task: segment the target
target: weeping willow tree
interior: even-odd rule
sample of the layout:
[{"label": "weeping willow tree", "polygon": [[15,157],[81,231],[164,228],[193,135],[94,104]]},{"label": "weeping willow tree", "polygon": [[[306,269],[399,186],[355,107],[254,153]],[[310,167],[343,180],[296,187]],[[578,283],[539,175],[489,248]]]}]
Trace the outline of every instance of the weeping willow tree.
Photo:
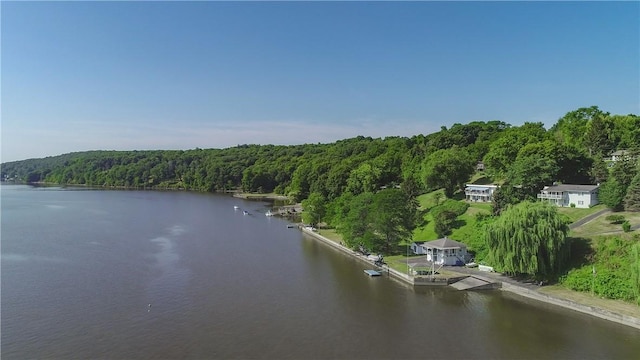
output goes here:
[{"label": "weeping willow tree", "polygon": [[504,210],[497,220],[485,226],[484,239],[489,249],[488,261],[497,269],[509,275],[531,275],[537,278],[551,278],[559,273],[561,269],[568,259],[570,247],[567,235],[568,227],[559,215],[556,208],[543,202],[527,202],[511,206]]}]

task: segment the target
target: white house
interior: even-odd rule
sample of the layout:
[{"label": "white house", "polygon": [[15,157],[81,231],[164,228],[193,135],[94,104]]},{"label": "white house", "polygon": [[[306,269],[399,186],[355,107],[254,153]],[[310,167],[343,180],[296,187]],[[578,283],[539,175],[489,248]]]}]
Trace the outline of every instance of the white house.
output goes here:
[{"label": "white house", "polygon": [[637,159],[639,155],[637,151],[623,150],[617,150],[604,159],[606,163],[607,163],[609,167],[613,167],[614,166],[616,162],[621,161],[625,159]]},{"label": "white house", "polygon": [[612,153],[611,154],[609,160],[613,162],[619,161],[624,159],[626,157],[631,157],[633,156],[630,151],[626,150],[619,150]]},{"label": "white house", "polygon": [[565,207],[573,205],[578,208],[588,208],[591,206],[598,204],[598,193],[599,185],[583,185],[561,184],[559,185],[546,186],[537,196],[538,199],[549,202],[558,206]]},{"label": "white house", "polygon": [[466,245],[446,237],[428,242],[415,242],[410,246],[415,254],[426,254],[427,260],[439,265],[464,265],[469,259],[470,255],[468,254]]},{"label": "white house", "polygon": [[493,192],[497,189],[497,185],[488,185],[470,184],[466,184],[465,189],[465,196],[467,201],[474,202],[492,202],[493,198]]}]

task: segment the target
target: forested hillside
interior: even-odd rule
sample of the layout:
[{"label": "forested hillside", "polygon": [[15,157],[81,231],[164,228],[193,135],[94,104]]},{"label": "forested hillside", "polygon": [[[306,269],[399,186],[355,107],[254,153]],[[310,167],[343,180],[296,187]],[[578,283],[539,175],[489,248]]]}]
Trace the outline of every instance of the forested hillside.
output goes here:
[{"label": "forested hillside", "polygon": [[[331,144],[309,144],[289,146],[259,145],[245,145],[224,149],[212,149],[140,151],[96,151],[72,153],[40,159],[33,159],[1,164],[2,179],[15,179],[22,182],[42,182],[58,184],[79,184],[95,186],[145,188],[177,188],[201,191],[220,191],[238,189],[249,192],[273,192],[290,195],[301,201],[314,191],[331,200],[346,192],[356,194],[402,183],[407,191],[416,194],[443,187],[449,197],[466,182],[474,171],[477,162],[484,160],[487,174],[495,180],[520,185],[527,194],[534,194],[544,185],[555,181],[581,184],[603,182],[610,177],[604,159],[613,151],[621,149],[638,149],[640,142],[640,117],[633,115],[611,115],[594,107],[569,112],[547,131],[541,123],[526,123],[521,126],[513,126],[500,121],[476,122],[454,125],[435,133],[404,138],[397,137],[379,138],[360,137],[338,141]],[[616,181],[627,187],[632,181],[626,168],[619,171]]]}]

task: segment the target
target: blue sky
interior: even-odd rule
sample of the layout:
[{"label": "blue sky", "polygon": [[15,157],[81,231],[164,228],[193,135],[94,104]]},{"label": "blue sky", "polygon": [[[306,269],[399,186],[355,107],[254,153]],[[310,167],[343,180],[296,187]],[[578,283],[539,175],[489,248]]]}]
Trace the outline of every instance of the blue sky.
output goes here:
[{"label": "blue sky", "polygon": [[540,121],[550,126],[568,111],[594,105],[615,114],[640,114],[640,3],[636,2],[394,2],[53,2],[1,2],[2,162],[88,150],[224,148],[241,144],[293,144],[331,142],[360,135],[376,137],[427,134],[453,124],[481,120],[501,120],[518,126],[526,121]]}]

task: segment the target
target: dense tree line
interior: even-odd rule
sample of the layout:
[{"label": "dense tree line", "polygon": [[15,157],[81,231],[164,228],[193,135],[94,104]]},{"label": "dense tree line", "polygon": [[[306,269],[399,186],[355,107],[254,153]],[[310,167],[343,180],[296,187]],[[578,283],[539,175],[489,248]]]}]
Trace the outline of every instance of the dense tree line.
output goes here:
[{"label": "dense tree line", "polygon": [[15,178],[24,182],[46,182],[60,184],[79,184],[95,186],[149,188],[178,188],[202,191],[221,191],[235,189],[251,192],[273,192],[290,195],[300,202],[315,191],[330,201],[347,192],[357,194],[376,191],[382,187],[403,184],[415,194],[444,187],[448,198],[461,189],[474,171],[476,162],[483,160],[490,178],[518,186],[524,190],[522,196],[534,196],[542,187],[554,181],[581,184],[606,181],[612,177],[627,189],[635,174],[636,163],[634,159],[618,164],[610,177],[603,159],[614,150],[622,149],[637,150],[640,146],[640,117],[633,115],[611,115],[594,107],[569,112],[547,131],[541,123],[528,123],[515,127],[501,121],[475,122],[454,125],[431,134],[406,137],[371,138],[362,136],[326,144],[310,144],[287,146],[263,145],[242,145],[225,149],[198,149],[182,151],[163,150],[153,151],[95,151],[74,153],[40,159],[33,159],[2,164],[2,178]]}]

